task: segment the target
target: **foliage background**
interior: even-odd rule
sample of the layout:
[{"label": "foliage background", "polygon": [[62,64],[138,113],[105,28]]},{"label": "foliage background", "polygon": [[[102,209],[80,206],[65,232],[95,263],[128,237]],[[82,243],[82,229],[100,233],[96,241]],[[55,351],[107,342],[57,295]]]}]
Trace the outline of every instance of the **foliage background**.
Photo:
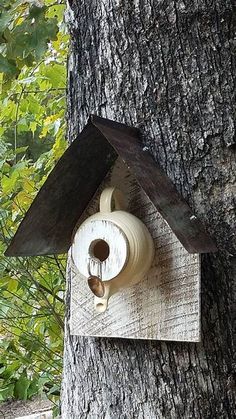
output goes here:
[{"label": "foliage background", "polygon": [[10,398],[25,399],[45,392],[55,403],[59,395],[61,375],[63,332],[63,318],[64,310],[63,301],[65,262],[65,256],[55,256],[28,258],[5,258],[4,252],[18,225],[36,194],[57,161],[66,148],[65,133],[65,100],[66,64],[68,37],[63,20],[64,2],[52,0],[17,1],[1,0],[0,11],[0,167],[1,171],[0,188],[0,345],[0,402]]}]

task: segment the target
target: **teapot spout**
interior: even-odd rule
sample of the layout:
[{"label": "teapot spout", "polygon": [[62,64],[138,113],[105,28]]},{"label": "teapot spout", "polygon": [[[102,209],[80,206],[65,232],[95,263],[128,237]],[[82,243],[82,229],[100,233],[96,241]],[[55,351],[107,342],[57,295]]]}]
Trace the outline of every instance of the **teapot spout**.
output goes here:
[{"label": "teapot spout", "polygon": [[108,304],[108,301],[112,294],[114,294],[114,290],[111,289],[113,288],[109,282],[111,282],[110,281],[105,281],[104,283],[103,281],[104,289],[104,294],[101,298],[97,296],[95,296],[94,300],[94,304],[95,310],[99,313],[105,312],[107,308]]},{"label": "teapot spout", "polygon": [[108,304],[108,299],[101,298],[97,297],[95,297],[94,300],[94,304],[96,312],[101,313],[106,311]]}]

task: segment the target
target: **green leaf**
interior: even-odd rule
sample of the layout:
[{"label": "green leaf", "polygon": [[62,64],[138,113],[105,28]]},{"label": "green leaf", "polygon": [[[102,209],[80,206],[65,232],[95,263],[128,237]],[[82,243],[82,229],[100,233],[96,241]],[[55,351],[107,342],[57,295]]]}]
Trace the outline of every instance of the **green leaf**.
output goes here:
[{"label": "green leaf", "polygon": [[28,40],[28,45],[32,52],[33,50],[34,52],[35,57],[38,61],[42,56],[45,51],[46,51],[48,42],[55,39],[58,31],[58,27],[57,24],[56,19],[49,19],[51,20],[42,19],[35,28],[35,29],[31,34]]},{"label": "green leaf", "polygon": [[37,126],[37,122],[36,121],[32,121],[31,123],[30,121],[30,129],[33,134],[35,133]]},{"label": "green leaf", "polygon": [[32,19],[33,18],[38,18],[39,16],[44,14],[46,10],[46,7],[39,7],[35,5],[34,5],[30,7],[29,17]]},{"label": "green leaf", "polygon": [[1,182],[2,188],[4,194],[8,194],[12,192],[15,188],[19,175],[18,171],[14,171],[12,175],[10,177],[4,176],[3,177]]},{"label": "green leaf", "polygon": [[0,377],[4,371],[5,371],[6,367],[7,366],[4,366],[0,368]]},{"label": "green leaf", "polygon": [[14,388],[14,384],[11,384],[7,386],[8,387],[2,388],[0,390],[0,401],[5,401],[12,397],[13,396]]},{"label": "green leaf", "polygon": [[60,394],[60,387],[56,384],[52,386],[48,393],[50,396],[50,394],[57,395],[59,396]]},{"label": "green leaf", "polygon": [[9,23],[12,19],[12,15],[8,12],[2,12],[0,19],[0,32],[3,32],[7,27]]},{"label": "green leaf", "polygon": [[28,389],[27,394],[28,398],[30,398],[38,393],[39,390],[38,377],[34,379],[30,382],[30,385]]},{"label": "green leaf", "polygon": [[15,151],[15,154],[19,154],[23,153],[27,150],[29,146],[24,146],[26,147],[17,147]]},{"label": "green leaf", "polygon": [[42,72],[42,75],[50,81],[50,85],[54,88],[60,87],[61,88],[65,88],[66,74],[66,68],[64,64],[51,63],[51,65],[45,66]]},{"label": "green leaf", "polygon": [[63,21],[64,13],[64,5],[63,3],[61,4],[54,4],[54,6],[49,7],[46,11],[46,16],[49,18],[55,17],[60,20]]},{"label": "green leaf", "polygon": [[18,71],[15,62],[13,60],[9,60],[1,54],[0,55],[0,72],[8,74],[13,75],[17,74]]},{"label": "green leaf", "polygon": [[8,290],[12,292],[15,292],[17,290],[18,286],[18,281],[16,279],[12,278],[9,281],[8,286]]},{"label": "green leaf", "polygon": [[15,386],[14,392],[15,396],[16,397],[21,400],[26,400],[27,398],[27,392],[30,385],[30,380],[27,378],[26,373],[22,373],[22,374],[16,383]]}]

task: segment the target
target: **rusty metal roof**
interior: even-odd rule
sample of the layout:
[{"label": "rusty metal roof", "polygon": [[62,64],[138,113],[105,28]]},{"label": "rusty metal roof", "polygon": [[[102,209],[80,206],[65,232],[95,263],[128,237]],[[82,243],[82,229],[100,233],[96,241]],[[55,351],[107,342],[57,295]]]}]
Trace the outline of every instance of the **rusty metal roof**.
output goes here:
[{"label": "rusty metal roof", "polygon": [[83,130],[65,152],[52,171],[30,207],[11,242],[5,254],[9,256],[27,256],[64,253],[68,250],[71,244],[72,233],[76,223],[102,181],[119,155],[126,164],[140,185],[186,249],[189,253],[204,253],[216,251],[216,247],[199,220],[193,213],[188,205],[178,193],[174,185],[148,152],[144,151],[139,139],[139,130],[113,121],[92,115]]}]

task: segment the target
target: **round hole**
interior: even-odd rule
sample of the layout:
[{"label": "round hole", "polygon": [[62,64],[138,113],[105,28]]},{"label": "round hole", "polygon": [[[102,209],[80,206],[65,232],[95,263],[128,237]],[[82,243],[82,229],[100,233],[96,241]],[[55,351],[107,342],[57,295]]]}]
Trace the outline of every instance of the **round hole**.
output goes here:
[{"label": "round hole", "polygon": [[106,309],[106,304],[100,303],[99,302],[96,306],[96,311],[101,313],[105,311]]},{"label": "round hole", "polygon": [[91,243],[89,251],[90,255],[90,256],[94,257],[102,262],[106,260],[108,258],[110,251],[109,246],[105,240],[99,239],[100,240],[95,240],[95,241]]}]

